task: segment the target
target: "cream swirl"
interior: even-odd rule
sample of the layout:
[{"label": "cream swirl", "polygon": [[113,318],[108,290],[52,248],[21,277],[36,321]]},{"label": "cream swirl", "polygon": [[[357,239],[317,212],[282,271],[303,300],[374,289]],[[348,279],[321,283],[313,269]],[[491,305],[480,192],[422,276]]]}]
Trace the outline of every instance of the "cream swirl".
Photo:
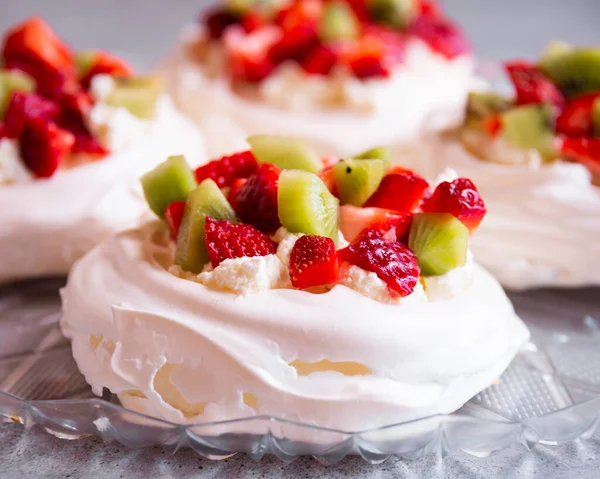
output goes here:
[{"label": "cream swirl", "polygon": [[[233,92],[228,77],[208,71],[192,52],[203,35],[201,29],[193,28],[186,32],[177,48],[159,67],[161,74],[166,77],[169,89],[179,106],[205,130],[211,155],[235,150],[245,136],[266,132],[306,138],[323,154],[351,155],[377,145],[410,145],[424,129],[440,129],[459,124],[462,119],[473,67],[473,59],[469,54],[449,60],[436,53],[420,40],[414,39],[408,45],[405,60],[389,78],[360,81],[348,76],[332,80],[304,74],[292,65],[282,67],[258,88],[258,98],[250,98]],[[329,107],[320,104],[321,98],[341,95],[345,98],[345,104]],[[328,91],[333,87],[340,91],[334,94]]]},{"label": "cream swirl", "polygon": [[548,286],[579,286],[600,284],[600,244],[595,240],[600,234],[600,188],[593,185],[588,170],[580,164],[558,161],[552,164],[531,162],[520,165],[509,165],[483,161],[471,155],[459,143],[427,141],[422,146],[431,145],[428,155],[432,168],[438,172],[451,165],[461,176],[473,179],[489,211],[472,239],[471,248],[476,258],[498,278],[504,286],[515,289]]},{"label": "cream swirl", "polygon": [[242,297],[173,276],[167,272],[172,252],[164,241],[164,227],[153,222],[140,229],[124,232],[102,243],[74,265],[66,287],[61,291],[64,313],[61,324],[65,334],[72,339],[74,359],[97,395],[106,387],[117,394],[125,407],[179,423],[221,420],[264,414],[345,430],[358,430],[456,410],[473,395],[494,382],[529,336],[497,281],[475,264],[473,282],[461,293],[450,300],[401,302],[393,305],[374,301],[341,284],[321,295],[290,289],[274,289]]},{"label": "cream swirl", "polygon": [[[52,178],[39,180],[25,178],[20,182],[0,186],[0,209],[2,213],[2,227],[0,231],[0,282],[52,275],[66,274],[72,263],[101,241],[118,231],[137,223],[148,211],[138,183],[138,177],[165,159],[166,155],[185,153],[191,164],[197,164],[204,160],[203,140],[192,124],[177,112],[169,98],[162,98],[154,121],[147,123],[143,135],[101,160],[57,172]],[[127,136],[127,131],[120,131],[121,136]]]}]

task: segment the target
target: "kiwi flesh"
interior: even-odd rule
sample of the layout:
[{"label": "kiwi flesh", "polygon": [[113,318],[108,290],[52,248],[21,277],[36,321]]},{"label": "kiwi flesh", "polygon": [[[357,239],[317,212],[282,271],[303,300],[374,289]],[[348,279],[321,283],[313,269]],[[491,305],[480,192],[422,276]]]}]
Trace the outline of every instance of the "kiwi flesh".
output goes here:
[{"label": "kiwi flesh", "polygon": [[336,42],[346,40],[351,40],[357,38],[359,34],[359,25],[358,20],[355,15],[349,4],[340,2],[330,2],[325,5],[320,23],[318,32],[320,40],[325,43],[332,42]]},{"label": "kiwi flesh", "polygon": [[255,135],[248,138],[247,141],[250,145],[253,153],[259,163],[268,163],[276,165],[282,170],[289,169],[297,169],[315,173],[319,172],[323,166],[318,153],[314,150],[304,141],[298,138],[275,135]]},{"label": "kiwi flesh", "polygon": [[351,204],[355,206],[362,206],[378,188],[387,170],[389,165],[387,161],[379,159],[344,159],[332,166],[340,198],[343,204]]},{"label": "kiwi flesh", "polygon": [[600,91],[600,48],[582,48],[580,49],[573,49],[561,52],[555,52],[544,57],[539,64],[540,69],[547,75],[565,96],[568,99],[572,99],[583,94],[598,91]]},{"label": "kiwi flesh", "polygon": [[137,76],[126,78],[124,77],[114,78],[115,84],[114,88],[106,99],[107,104],[113,106],[126,108],[130,113],[139,118],[144,119],[149,119],[153,117],[155,113],[157,101],[160,95],[164,90],[164,82],[160,77],[148,75],[146,76]]},{"label": "kiwi flesh", "polygon": [[29,93],[34,92],[36,87],[36,82],[32,77],[25,73],[18,70],[0,70],[0,120],[3,119],[9,104],[13,92],[19,91]]},{"label": "kiwi flesh", "polygon": [[402,30],[407,28],[418,14],[418,5],[416,0],[367,0],[367,8],[372,19],[396,29]]}]

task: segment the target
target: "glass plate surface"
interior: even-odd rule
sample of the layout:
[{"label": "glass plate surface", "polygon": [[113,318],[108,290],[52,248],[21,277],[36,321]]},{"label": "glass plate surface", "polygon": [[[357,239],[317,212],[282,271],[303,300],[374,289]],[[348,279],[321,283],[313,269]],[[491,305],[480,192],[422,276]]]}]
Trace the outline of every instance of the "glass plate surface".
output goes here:
[{"label": "glass plate surface", "polygon": [[[497,384],[480,393],[457,412],[365,431],[337,431],[266,416],[256,416],[238,420],[182,426],[124,409],[111,394],[98,398],[93,395],[72,358],[69,343],[61,334],[58,326],[60,306],[58,291],[65,280],[53,279],[0,287],[0,419],[19,422],[29,426],[36,424],[57,436],[68,440],[94,434],[106,440],[115,440],[129,447],[160,445],[173,452],[182,447],[190,447],[205,458],[222,459],[243,451],[258,460],[267,452],[287,462],[300,455],[311,455],[325,463],[334,463],[348,454],[359,454],[367,461],[377,463],[392,455],[413,459],[432,452],[448,455],[460,450],[471,454],[484,456],[517,442],[530,446],[536,443],[557,444],[594,433],[600,416],[600,324],[593,317],[600,318],[600,289],[547,290],[510,294],[518,312],[531,328],[533,341],[529,348],[516,358]],[[260,434],[245,434],[249,421]],[[310,443],[297,441],[299,437],[311,437]]]}]

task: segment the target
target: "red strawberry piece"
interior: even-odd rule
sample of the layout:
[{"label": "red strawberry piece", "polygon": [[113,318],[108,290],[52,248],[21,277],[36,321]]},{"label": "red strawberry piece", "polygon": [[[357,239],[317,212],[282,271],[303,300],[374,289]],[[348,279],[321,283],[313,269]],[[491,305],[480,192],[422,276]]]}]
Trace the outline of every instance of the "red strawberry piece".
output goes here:
[{"label": "red strawberry piece", "polygon": [[451,59],[463,54],[471,52],[472,49],[469,41],[466,36],[460,28],[448,19],[429,15],[421,15],[413,24],[408,31],[428,44],[433,50],[447,58]]},{"label": "red strawberry piece", "polygon": [[420,14],[423,16],[438,17],[443,14],[443,10],[441,6],[436,0],[421,0],[420,5]]},{"label": "red strawberry piece", "polygon": [[3,137],[4,139],[6,136],[5,126],[4,123],[0,123],[0,141]]},{"label": "red strawberry piece", "polygon": [[276,253],[276,244],[265,234],[257,230],[250,225],[241,223],[231,223],[225,220],[217,220],[207,217],[205,227],[205,236],[208,253],[212,266],[217,267],[223,260],[244,257],[264,256]]},{"label": "red strawberry piece", "polygon": [[348,262],[368,271],[376,273],[379,278],[387,284],[390,294],[401,297],[411,294],[419,280],[420,270],[416,257],[412,251],[402,243],[395,241],[395,231],[391,238],[387,231],[374,227],[364,231],[347,247],[337,252],[339,259]]},{"label": "red strawberry piece", "polygon": [[95,75],[102,74],[111,75],[115,77],[131,77],[134,72],[131,66],[124,60],[105,51],[98,51],[95,55],[94,62],[89,70],[80,81],[82,86],[87,89],[90,85],[92,79]]},{"label": "red strawberry piece", "polygon": [[359,20],[364,23],[369,22],[369,14],[367,6],[367,0],[347,0],[347,2],[350,6]]},{"label": "red strawberry piece", "polygon": [[249,224],[266,233],[272,233],[278,229],[281,225],[278,215],[277,194],[279,176],[281,172],[279,168],[273,165],[264,163],[260,165],[254,174],[250,176],[247,182],[239,191],[237,198],[237,208],[236,212],[241,220],[245,223]]},{"label": "red strawberry piece", "polygon": [[564,97],[557,87],[543,74],[535,64],[525,60],[505,63],[505,68],[515,88],[517,104],[541,103],[545,102],[550,103],[560,108],[564,107],[565,101]]},{"label": "red strawberry piece", "polygon": [[173,240],[177,239],[178,234],[185,208],[185,201],[175,201],[168,206],[165,210],[164,216],[167,223]]},{"label": "red strawberry piece", "polygon": [[351,242],[364,230],[371,227],[377,227],[383,230],[388,230],[395,226],[397,238],[401,242],[406,243],[408,239],[408,234],[412,223],[413,213],[401,213],[387,209],[370,207],[356,207],[352,205],[344,205],[340,207],[340,229],[346,240]]},{"label": "red strawberry piece", "polygon": [[483,127],[490,137],[494,138],[501,132],[502,128],[502,123],[500,115],[496,114],[493,114],[483,120]]},{"label": "red strawberry piece", "polygon": [[477,227],[487,212],[484,202],[480,196],[475,186],[470,179],[463,178],[459,178],[450,182],[444,181],[437,186],[431,197],[424,201],[422,205],[423,212],[450,213],[462,222],[471,232]]},{"label": "red strawberry piece", "polygon": [[74,136],[69,132],[61,128],[54,123],[44,119],[36,119],[27,122],[20,138],[20,151],[22,160],[29,170],[33,172],[37,177],[50,177],[55,173],[64,157],[69,153],[75,141]]},{"label": "red strawberry piece", "polygon": [[335,283],[339,281],[339,264],[335,244],[331,238],[311,235],[306,235],[301,237],[295,242],[290,255],[289,272],[292,285],[296,288],[302,289]]},{"label": "red strawberry piece", "polygon": [[364,206],[369,207],[377,207],[402,212],[408,212],[412,211],[417,207],[429,185],[422,177],[412,172],[396,172],[398,173],[387,174],[382,180],[377,190],[367,201]]},{"label": "red strawberry piece", "polygon": [[230,186],[235,178],[247,178],[253,174],[258,167],[258,163],[250,150],[223,157],[217,160],[214,160],[196,169],[195,173],[198,184],[208,178],[213,179],[217,185],[221,188]]},{"label": "red strawberry piece", "polygon": [[111,152],[103,146],[99,142],[92,134],[86,125],[84,118],[84,111],[92,106],[88,96],[85,92],[81,92],[75,95],[64,97],[63,108],[62,114],[58,122],[61,127],[71,132],[75,138],[75,142],[72,149],[73,153],[81,153],[101,157],[108,155]]},{"label": "red strawberry piece", "polygon": [[31,120],[39,119],[54,120],[58,118],[60,111],[59,105],[55,102],[36,94],[18,92],[14,92],[11,97],[5,116],[5,133],[7,137],[16,139],[21,136],[27,122]]},{"label": "red strawberry piece", "polygon": [[338,56],[335,51],[331,48],[323,46],[318,46],[311,52],[308,55],[303,61],[301,65],[306,72],[310,74],[321,75],[328,76],[338,61]]},{"label": "red strawberry piece", "polygon": [[201,20],[206,26],[211,38],[216,39],[220,39],[224,34],[228,27],[239,23],[239,18],[236,16],[224,11],[217,10],[212,12],[203,19]]},{"label": "red strawberry piece", "polygon": [[317,32],[319,21],[322,15],[323,5],[321,1],[317,0],[302,0],[295,2],[291,2],[289,6],[281,10],[276,17],[276,23],[283,29],[283,34],[281,38],[270,50],[269,54],[270,60],[277,64],[289,59],[301,60],[307,57],[310,52],[318,46],[318,41]]},{"label": "red strawberry piece", "polygon": [[389,65],[396,65],[401,63],[405,57],[406,45],[406,37],[405,35],[385,26],[372,24],[365,26],[363,36],[367,39],[377,40],[384,48],[386,60]]},{"label": "red strawberry piece", "polygon": [[53,70],[72,69],[72,53],[68,47],[40,17],[32,17],[6,33],[2,55],[6,63],[18,62],[37,65],[43,65]]},{"label": "red strawberry piece", "polygon": [[389,77],[391,73],[390,66],[388,63],[387,51],[381,40],[373,37],[364,37],[355,41],[348,51],[343,53],[343,60],[356,78],[363,79],[378,77]]},{"label": "red strawberry piece", "polygon": [[234,80],[249,82],[259,82],[264,79],[274,70],[275,66],[269,57],[269,49],[280,39],[281,35],[279,28],[272,26],[265,27],[248,34],[239,26],[229,28],[224,36],[224,42],[228,60],[231,75]]},{"label": "red strawberry piece", "polygon": [[600,178],[600,138],[578,137],[572,137],[570,138],[563,138],[561,146],[561,151],[568,157],[581,163],[587,167],[595,178]]},{"label": "red strawberry piece", "polygon": [[242,18],[241,23],[246,33],[251,33],[263,27],[268,24],[268,22],[264,15],[260,12],[251,11]]},{"label": "red strawberry piece", "polygon": [[556,120],[556,133],[572,136],[591,136],[593,127],[592,114],[592,110],[595,102],[600,100],[600,93],[594,93],[581,96],[569,102]]},{"label": "red strawberry piece", "polygon": [[235,178],[231,184],[230,189],[227,196],[228,201],[234,210],[235,212],[238,208],[237,199],[239,192],[243,186],[248,182],[247,178]]}]

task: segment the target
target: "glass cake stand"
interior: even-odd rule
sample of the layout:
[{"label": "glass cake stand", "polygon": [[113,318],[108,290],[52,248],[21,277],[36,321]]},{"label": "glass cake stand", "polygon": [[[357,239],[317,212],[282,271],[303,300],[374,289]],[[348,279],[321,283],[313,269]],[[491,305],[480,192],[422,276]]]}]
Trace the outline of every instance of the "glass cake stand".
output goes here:
[{"label": "glass cake stand", "polygon": [[[333,430],[267,416],[257,416],[213,423],[200,423],[183,426],[143,415],[120,407],[115,397],[108,393],[101,399],[93,395],[72,358],[69,342],[61,335],[59,327],[60,305],[58,290],[64,283],[64,278],[0,286],[0,419],[22,423],[27,427],[36,424],[60,438],[73,439],[91,435],[101,436],[105,440],[115,440],[128,447],[159,445],[173,452],[182,447],[190,447],[203,457],[221,460],[243,451],[257,461],[265,454],[273,454],[282,460],[289,461],[300,455],[310,455],[325,463],[336,462],[348,454],[359,454],[368,462],[379,463],[391,455],[415,459],[432,452],[448,455],[460,450],[483,457],[517,442],[530,446],[536,443],[557,444],[593,434],[600,416],[600,323],[593,318],[600,318],[600,289],[542,290],[510,295],[521,317],[526,321],[532,332],[532,344],[516,358],[497,384],[480,393],[453,415],[440,415],[370,430],[352,431]],[[251,434],[243,432],[249,429],[259,432]]]}]

